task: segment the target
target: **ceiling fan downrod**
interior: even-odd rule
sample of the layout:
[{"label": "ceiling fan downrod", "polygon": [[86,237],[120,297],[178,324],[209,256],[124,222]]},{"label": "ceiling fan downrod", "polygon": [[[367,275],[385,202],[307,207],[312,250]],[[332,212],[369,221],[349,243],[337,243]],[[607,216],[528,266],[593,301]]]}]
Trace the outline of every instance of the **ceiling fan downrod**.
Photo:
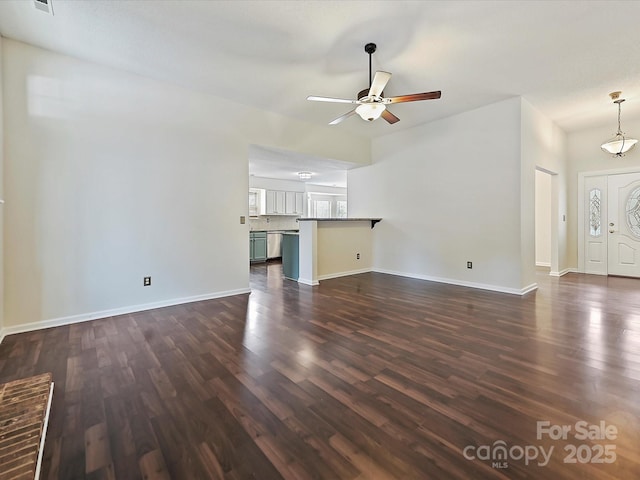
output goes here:
[{"label": "ceiling fan downrod", "polygon": [[364,48],[365,52],[369,55],[369,88],[371,87],[372,83],[372,54],[376,51],[377,47],[375,43],[367,43]]}]

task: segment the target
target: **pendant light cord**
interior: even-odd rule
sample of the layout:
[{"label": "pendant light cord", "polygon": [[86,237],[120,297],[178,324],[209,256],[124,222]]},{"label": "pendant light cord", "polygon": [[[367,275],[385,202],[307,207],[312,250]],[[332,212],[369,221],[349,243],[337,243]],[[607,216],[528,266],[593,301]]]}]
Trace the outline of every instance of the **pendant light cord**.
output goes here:
[{"label": "pendant light cord", "polygon": [[617,134],[622,134],[621,127],[621,102],[619,101],[615,103],[619,104],[618,105],[618,130]]}]

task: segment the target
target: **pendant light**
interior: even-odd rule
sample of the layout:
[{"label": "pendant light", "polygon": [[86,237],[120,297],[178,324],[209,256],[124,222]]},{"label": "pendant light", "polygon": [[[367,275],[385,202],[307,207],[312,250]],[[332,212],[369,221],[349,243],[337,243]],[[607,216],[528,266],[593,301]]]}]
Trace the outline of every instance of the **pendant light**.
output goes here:
[{"label": "pendant light", "polygon": [[614,103],[618,105],[618,129],[615,136],[601,145],[602,150],[617,157],[621,157],[635,145],[638,141],[637,139],[629,138],[621,131],[620,117],[621,111],[621,103],[626,100],[619,98],[621,93],[620,90],[609,94]]}]

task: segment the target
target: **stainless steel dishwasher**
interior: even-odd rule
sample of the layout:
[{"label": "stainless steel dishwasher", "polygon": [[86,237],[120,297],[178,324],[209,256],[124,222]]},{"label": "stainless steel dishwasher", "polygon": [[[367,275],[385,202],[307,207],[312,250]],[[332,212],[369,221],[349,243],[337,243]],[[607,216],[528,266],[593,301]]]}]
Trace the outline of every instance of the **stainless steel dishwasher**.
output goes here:
[{"label": "stainless steel dishwasher", "polygon": [[267,259],[278,258],[282,257],[282,248],[281,250],[283,231],[267,231]]}]

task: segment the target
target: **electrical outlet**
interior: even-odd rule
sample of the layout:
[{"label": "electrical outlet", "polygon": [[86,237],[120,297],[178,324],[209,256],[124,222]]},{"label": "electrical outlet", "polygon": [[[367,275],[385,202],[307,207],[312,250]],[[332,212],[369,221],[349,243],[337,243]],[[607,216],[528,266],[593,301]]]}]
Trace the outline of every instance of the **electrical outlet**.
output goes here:
[{"label": "electrical outlet", "polygon": [[356,255],[356,259],[359,260],[360,258],[360,253],[357,253]]},{"label": "electrical outlet", "polygon": [[467,262],[467,267],[468,269],[472,269],[472,262],[470,261]]},{"label": "electrical outlet", "polygon": [[245,216],[240,216],[240,224],[244,224],[246,223],[246,219]]},{"label": "electrical outlet", "polygon": [[143,286],[150,286],[151,284],[151,277],[149,276],[143,278]]}]

